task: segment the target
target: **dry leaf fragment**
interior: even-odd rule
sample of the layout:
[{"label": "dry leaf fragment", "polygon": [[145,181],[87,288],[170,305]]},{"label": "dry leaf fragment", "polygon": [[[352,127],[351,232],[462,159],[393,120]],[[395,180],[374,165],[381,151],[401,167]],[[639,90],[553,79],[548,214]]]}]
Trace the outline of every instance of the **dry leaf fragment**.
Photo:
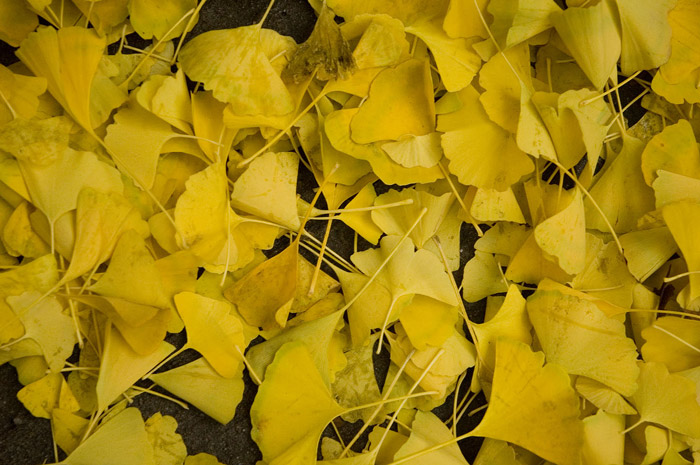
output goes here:
[{"label": "dry leaf fragment", "polygon": [[297,48],[291,60],[283,72],[282,77],[298,83],[318,71],[317,75],[321,80],[334,79],[345,79],[354,72],[356,65],[349,44],[342,35],[340,28],[334,20],[335,15],[324,2],[313,30],[308,39]]}]

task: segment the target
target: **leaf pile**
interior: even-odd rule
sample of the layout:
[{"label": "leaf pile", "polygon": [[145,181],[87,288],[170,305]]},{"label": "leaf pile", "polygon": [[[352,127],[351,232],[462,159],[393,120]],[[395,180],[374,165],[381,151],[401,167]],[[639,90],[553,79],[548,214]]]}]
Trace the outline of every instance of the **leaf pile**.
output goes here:
[{"label": "leaf pile", "polygon": [[[20,62],[0,69],[0,363],[11,362],[24,386],[16,396],[33,415],[50,420],[54,441],[69,465],[216,465],[213,455],[189,455],[173,418],[156,414],[145,421],[130,404],[134,396],[151,393],[197,408],[222,424],[233,420],[244,389],[244,371],[259,385],[250,413],[253,437],[268,465],[326,463],[330,465],[467,464],[456,443],[467,437],[486,437],[475,464],[700,464],[700,241],[700,111],[700,4],[699,0],[418,0],[309,0],[320,15],[315,30],[303,45],[262,26],[271,6],[257,25],[205,32],[184,43],[205,0],[3,0],[0,4],[0,39],[15,47]],[[371,245],[346,259],[327,245],[339,221]],[[457,424],[479,392],[488,402],[483,420],[471,431],[458,435]],[[318,186],[310,204],[296,192],[300,164],[311,172]],[[473,257],[460,266],[462,228],[474,228],[479,234]],[[357,437],[321,437],[324,430],[344,421],[362,425]],[[377,383],[372,352],[389,351],[389,374]],[[486,301],[485,321],[470,321],[463,302]],[[168,370],[160,368],[190,348],[202,357]],[[445,423],[431,411],[455,392],[452,414]],[[625,112],[636,102],[649,111],[631,127]],[[144,51],[129,45],[125,38],[131,31],[152,42]],[[304,231],[309,220],[327,224],[321,240]],[[165,340],[168,333],[185,333],[187,343],[178,349]],[[619,90],[634,84],[642,93],[623,102]],[[364,430],[370,434],[364,449],[355,443]],[[286,245],[280,253],[264,255],[276,243]]]}]

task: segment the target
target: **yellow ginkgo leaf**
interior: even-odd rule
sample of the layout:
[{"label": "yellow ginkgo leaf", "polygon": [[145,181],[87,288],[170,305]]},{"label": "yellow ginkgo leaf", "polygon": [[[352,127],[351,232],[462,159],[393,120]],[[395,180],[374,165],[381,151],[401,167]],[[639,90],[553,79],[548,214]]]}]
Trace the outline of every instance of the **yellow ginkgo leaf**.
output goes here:
[{"label": "yellow ginkgo leaf", "polygon": [[73,3],[85,17],[90,16],[90,23],[98,32],[102,36],[108,36],[116,26],[122,25],[129,15],[128,6],[128,1],[122,0],[115,0],[95,2],[88,0],[75,0]]},{"label": "yellow ginkgo leaf", "polygon": [[[12,208],[8,203],[1,199],[0,204],[0,230],[4,230],[5,226],[11,217],[14,210]],[[16,257],[8,253],[7,249],[4,244],[0,241],[0,264],[5,266],[10,265],[17,265],[18,261]]]},{"label": "yellow ginkgo leaf", "polygon": [[435,236],[441,224],[446,218],[454,199],[451,192],[438,196],[422,190],[410,189],[405,189],[398,191],[392,189],[388,192],[377,197],[374,202],[375,207],[405,201],[413,201],[409,205],[399,206],[389,209],[376,209],[371,212],[371,219],[383,232],[389,235],[402,235],[408,232],[412,224],[423,208],[427,208],[427,211],[411,232],[409,236],[420,249]]},{"label": "yellow ginkgo leaf", "polygon": [[[384,232],[373,222],[370,211],[353,212],[343,211],[337,218],[343,222],[372,244],[376,245]],[[368,183],[365,187],[363,187],[351,201],[346,204],[346,209],[365,208],[369,207],[373,205],[377,196],[372,183]]]},{"label": "yellow ginkgo leaf", "polygon": [[78,195],[77,201],[75,241],[69,267],[61,279],[62,284],[88,272],[111,256],[117,241],[122,233],[133,228],[143,236],[147,236],[148,226],[141,218],[139,213],[127,199],[115,193],[102,193],[90,187],[84,187]]},{"label": "yellow ginkgo leaf", "polygon": [[581,192],[577,187],[570,197],[568,205],[536,226],[534,230],[534,236],[538,246],[545,252],[556,257],[560,266],[566,273],[575,274],[581,271],[585,265],[585,244],[586,240],[584,204]]},{"label": "yellow ginkgo leaf", "polygon": [[225,297],[234,304],[247,324],[265,329],[284,327],[296,293],[298,265],[298,242],[295,241],[282,252],[260,264],[224,291]]},{"label": "yellow ginkgo leaf", "polygon": [[134,178],[136,182],[148,189],[152,188],[160,153],[164,144],[169,140],[177,136],[170,125],[139,105],[132,105],[120,110],[114,117],[115,122],[107,128],[105,143],[114,156],[115,161],[122,171]]},{"label": "yellow ginkgo leaf", "polygon": [[79,410],[80,406],[71,391],[65,379],[61,373],[50,373],[42,378],[22,388],[17,394],[18,400],[36,417],[51,419],[53,410],[59,408],[67,412],[75,412]]},{"label": "yellow ginkgo leaf", "polygon": [[239,115],[256,115],[277,116],[289,114],[295,107],[290,93],[273,67],[263,51],[260,32],[261,24],[232,29],[214,30],[203,33],[188,42],[179,55],[181,68],[190,79],[202,82],[206,90],[212,90],[215,98],[226,103],[230,103],[232,111]]},{"label": "yellow ginkgo leaf", "polygon": [[484,417],[471,434],[510,442],[525,448],[545,459],[561,465],[573,465],[579,463],[579,456],[583,443],[583,425],[579,418],[579,400],[571,386],[569,377],[560,366],[550,363],[544,366],[544,353],[531,351],[528,346],[520,342],[503,340],[496,342],[496,364],[490,401]]},{"label": "yellow ginkgo leaf", "polygon": [[325,132],[332,146],[337,150],[358,159],[366,161],[370,164],[375,174],[386,184],[396,184],[403,185],[415,183],[426,183],[435,181],[443,176],[438,166],[429,168],[419,167],[407,168],[393,161],[381,148],[380,143],[368,144],[357,144],[351,135],[351,124],[359,109],[342,109],[331,113],[326,117],[324,126]]},{"label": "yellow ginkgo leaf", "polygon": [[700,227],[700,203],[684,201],[665,206],[662,211],[664,219],[685,260],[688,269],[691,273],[689,277],[690,285],[689,284],[688,308],[695,310],[700,309],[700,249],[697,245],[696,239],[696,233]]},{"label": "yellow ginkgo leaf", "polygon": [[200,453],[195,455],[191,455],[186,458],[183,465],[224,465],[219,462],[216,457],[210,454],[206,453]]},{"label": "yellow ginkgo leaf", "polygon": [[676,0],[665,0],[661,1],[649,0],[644,1],[616,0],[621,26],[621,73],[627,77],[637,71],[650,69],[658,67],[667,62],[671,53],[671,26],[668,19],[669,13],[676,5]]},{"label": "yellow ginkgo leaf", "polygon": [[695,438],[700,437],[700,406],[696,398],[696,387],[694,382],[687,378],[676,374],[670,374],[664,364],[655,362],[645,363],[640,362],[639,389],[631,396],[630,400],[639,413],[641,422],[646,421],[659,424],[676,432]]},{"label": "yellow ginkgo leaf", "polygon": [[[191,134],[192,113],[194,106],[190,99],[190,95],[184,73],[180,69],[174,76],[154,75],[141,85],[136,94],[137,100],[141,106],[178,129],[184,133]],[[211,143],[201,140],[200,146]]]},{"label": "yellow ginkgo leaf", "polygon": [[[314,265],[302,257],[297,261],[298,266],[297,275],[297,287],[293,305],[290,310],[291,313],[301,313],[305,312],[316,303],[330,293],[339,290],[340,283],[322,270],[316,271]],[[310,287],[315,274],[316,277],[313,291]]]},{"label": "yellow ginkgo leaf", "polygon": [[301,458],[305,456],[311,461],[315,460],[318,439],[327,424],[343,410],[333,399],[329,390],[318,371],[305,345],[300,342],[289,342],[280,348],[265,373],[265,380],[260,386],[251,408],[252,436],[263,454],[263,459],[269,463],[297,443],[301,446],[295,453]]},{"label": "yellow ginkgo leaf", "polygon": [[163,416],[159,411],[145,421],[145,427],[149,441],[153,447],[154,456],[155,462],[159,465],[181,465],[187,455],[187,450],[181,435],[176,433],[178,424],[174,417],[167,415]]},{"label": "yellow ginkgo leaf", "polygon": [[37,165],[47,165],[57,160],[68,146],[69,134],[73,123],[67,118],[61,116],[40,120],[28,120],[18,117],[0,128],[0,149],[10,153],[19,160]]},{"label": "yellow ginkgo leaf", "polygon": [[10,343],[15,344],[24,339],[30,339],[38,344],[51,371],[59,371],[63,366],[66,360],[71,354],[76,341],[75,332],[71,318],[62,313],[63,307],[55,296],[45,296],[35,291],[28,291],[16,296],[10,296],[6,298],[7,303],[24,326],[24,335]]},{"label": "yellow ginkgo leaf", "polygon": [[601,383],[587,377],[579,376],[576,380],[575,387],[578,393],[584,398],[603,411],[611,414],[620,415],[633,415],[637,413],[635,409],[623,398],[621,394]]},{"label": "yellow ginkgo leaf", "polygon": [[31,208],[27,202],[22,202],[14,211],[7,220],[2,230],[2,243],[8,254],[17,257],[22,256],[28,258],[35,258],[50,253],[50,246],[34,231],[30,222],[30,216]]},{"label": "yellow ginkgo leaf", "polygon": [[230,238],[230,230],[234,228],[241,219],[231,210],[227,196],[228,189],[225,164],[218,162],[210,165],[205,169],[190,176],[185,185],[187,189],[178,199],[173,216],[177,230],[176,240],[179,246],[190,250],[208,264],[215,264],[220,253],[228,247],[231,254],[236,252],[235,244]]},{"label": "yellow ginkgo leaf", "polygon": [[492,254],[476,250],[474,257],[469,260],[465,265],[463,272],[462,289],[462,295],[467,302],[476,302],[490,295],[506,292],[509,286],[503,278],[501,269],[496,257]]},{"label": "yellow ginkgo leaf", "polygon": [[504,191],[500,191],[493,189],[483,189],[477,189],[469,210],[473,218],[482,222],[508,221],[518,223],[525,223],[526,221],[513,190],[510,188]]},{"label": "yellow ginkgo leaf", "polygon": [[[565,92],[571,89],[581,89],[590,85],[587,77],[576,62],[571,60],[570,56],[550,41],[551,42],[540,47],[537,52],[535,67],[535,77],[539,80],[546,83],[551,86],[551,91],[559,93]],[[573,6],[570,1],[569,5]]]},{"label": "yellow ginkgo leaf", "polygon": [[479,99],[491,120],[506,130],[512,133],[517,132],[521,105],[521,95],[523,88],[530,89],[532,85],[530,74],[530,56],[528,44],[523,44],[512,48],[501,54],[496,54],[484,65],[479,74],[479,85],[485,89]]},{"label": "yellow ginkgo leaf", "polygon": [[3,65],[0,65],[0,91],[7,102],[5,105],[0,106],[0,124],[7,123],[18,117],[27,119],[34,116],[39,105],[38,97],[45,92],[47,85],[46,79],[42,77],[25,76],[20,74],[16,74]]},{"label": "yellow ginkgo leaf", "polygon": [[[584,7],[573,7],[551,14],[551,20],[556,30],[571,54],[588,77],[596,89],[601,89],[613,73],[621,51],[621,43],[620,32],[615,20],[615,13],[610,1],[603,1],[592,6]],[[588,32],[592,30],[596,30],[595,35]]]},{"label": "yellow ginkgo leaf", "polygon": [[379,74],[370,87],[369,96],[354,116],[350,124],[351,137],[356,143],[365,144],[385,140],[397,140],[402,136],[409,134],[419,136],[431,133],[435,128],[435,113],[431,78],[428,62],[424,60],[410,59],[393,68],[387,68]]},{"label": "yellow ginkgo leaf", "polygon": [[[218,161],[229,151],[237,130],[226,128],[223,121],[223,113],[226,105],[215,98],[211,92],[200,91],[191,95],[191,114],[194,133],[202,139],[197,139],[197,142],[210,160],[214,162]],[[209,141],[218,140],[221,146],[218,146]]]},{"label": "yellow ginkgo leaf", "polygon": [[[505,273],[506,279],[516,282],[524,282],[536,284],[546,278],[552,279],[558,282],[565,282],[570,281],[571,275],[566,273],[557,263],[555,259],[550,259],[538,244],[534,232],[531,232],[521,245],[511,260]],[[585,266],[585,247],[582,254]]]},{"label": "yellow ginkgo leaf", "polygon": [[323,128],[325,123],[325,115],[321,111],[315,115],[308,114],[301,118],[296,125],[300,127],[298,136],[305,153],[319,173],[317,177],[322,175],[327,181],[323,188],[324,196],[329,203],[329,208],[336,209],[345,199],[341,200],[340,190],[356,185],[360,187],[358,183],[365,183],[365,178],[371,171],[371,166],[365,160],[357,159],[334,148],[330,142]]},{"label": "yellow ginkgo leaf", "polygon": [[[345,368],[337,373],[335,381],[331,385],[332,393],[340,405],[346,408],[350,408],[375,402],[382,397],[375,376],[373,359],[375,343],[378,339],[378,334],[374,334],[368,344],[350,348],[344,352],[347,362]],[[373,412],[369,408],[357,411],[350,411],[342,415],[343,419],[353,423],[360,419],[368,421]]]},{"label": "yellow ginkgo leaf", "polygon": [[99,113],[99,109],[91,106],[91,87],[105,48],[105,40],[101,38],[92,30],[81,27],[63,27],[57,31],[51,27],[42,26],[28,36],[17,51],[17,56],[35,75],[47,78],[49,92],[80,125],[90,133],[94,125],[93,113]]},{"label": "yellow ginkgo leaf", "polygon": [[[537,92],[532,96],[532,100],[547,129],[553,145],[556,150],[556,158],[567,168],[574,167],[586,152],[589,166],[595,167],[603,146],[603,142],[608,130],[607,122],[611,116],[610,110],[604,101],[600,99],[592,100],[598,93],[585,88],[577,90],[568,90],[560,95],[542,92]],[[547,158],[547,151],[543,155]]]},{"label": "yellow ginkgo leaf", "polygon": [[144,422],[138,409],[134,408],[127,408],[102,425],[99,429],[78,446],[64,461],[59,462],[63,465],[93,465],[99,463],[109,463],[115,465],[155,465],[153,449],[146,432]]},{"label": "yellow ginkgo leaf", "polygon": [[495,18],[491,28],[493,34],[502,49],[506,49],[525,41],[552,27],[551,15],[562,10],[554,0],[522,1],[497,0],[489,2],[488,11]]},{"label": "yellow ginkgo leaf", "polygon": [[[615,305],[608,301],[594,296],[595,290],[584,292],[570,287],[554,280],[548,278],[542,280],[538,286],[538,290],[545,292],[549,291],[576,298],[588,302],[592,303],[607,317],[615,321],[622,321],[621,315],[629,309]],[[633,302],[646,302],[650,300],[648,296],[639,297],[641,292],[634,292],[634,297]]]},{"label": "yellow ginkgo leaf", "polygon": [[130,21],[136,32],[144,39],[150,39],[154,37],[157,39],[168,40],[181,35],[185,30],[189,19],[186,14],[197,6],[196,0],[180,0],[170,1],[163,4],[155,4],[147,0],[132,0],[128,2],[130,18]]},{"label": "yellow ginkgo leaf", "polygon": [[585,153],[585,149],[582,138],[581,129],[571,111],[560,107],[558,103],[558,95],[551,92],[535,92],[523,91],[521,95],[520,114],[516,138],[519,147],[530,154],[550,160],[558,160],[566,167],[575,165]]},{"label": "yellow ginkgo leaf", "polygon": [[38,16],[31,11],[23,0],[7,0],[0,5],[0,40],[5,42],[14,47],[18,47],[23,40],[38,26]]},{"label": "yellow ginkgo leaf", "polygon": [[461,183],[482,188],[505,190],[534,169],[534,164],[528,156],[518,148],[512,135],[490,120],[479,100],[479,93],[471,86],[460,91],[459,96],[463,103],[463,108],[456,112],[439,116],[438,121],[438,129],[445,132],[442,137],[442,146],[446,156],[450,161],[449,170],[458,177]]},{"label": "yellow ginkgo leaf", "polygon": [[[627,136],[623,136],[623,146],[621,150],[598,177],[596,182],[589,191],[591,197],[587,197],[584,202],[586,214],[586,227],[604,232],[609,232],[609,228],[602,215],[610,221],[616,233],[623,234],[635,228],[639,219],[648,212],[654,209],[654,192],[645,183],[641,168],[642,153],[646,144],[640,140]],[[601,214],[593,205],[594,200],[602,210]]]},{"label": "yellow ginkgo leaf", "polygon": [[120,298],[112,297],[103,297],[96,295],[83,295],[79,296],[72,296],[73,300],[83,303],[98,310],[107,317],[118,330],[129,346],[137,353],[141,355],[147,355],[153,353],[159,346],[166,334],[166,330],[176,331],[175,323],[171,324],[173,312],[169,309],[162,309],[134,303]]},{"label": "yellow ginkgo leaf", "polygon": [[48,366],[45,360],[42,356],[38,355],[39,356],[29,356],[10,361],[10,363],[17,371],[17,378],[20,383],[25,386],[39,380],[47,374]]},{"label": "yellow ginkgo leaf", "polygon": [[690,319],[683,319],[672,316],[664,316],[655,321],[641,333],[645,341],[641,351],[643,357],[646,362],[655,362],[664,363],[670,372],[676,372],[686,370],[700,365],[700,355],[696,349],[700,344],[700,337],[698,337],[700,326],[700,322]]},{"label": "yellow ginkgo leaf", "polygon": [[[457,305],[457,300],[443,265],[438,257],[433,253],[424,249],[415,250],[413,242],[408,238],[400,242],[401,237],[393,235],[384,237],[381,241],[379,250],[371,249],[353,254],[350,259],[366,275],[371,276],[378,272],[376,281],[388,289],[392,294],[395,303],[402,296],[418,294],[433,298],[450,305]],[[381,263],[390,257],[388,263],[380,270]]]},{"label": "yellow ginkgo leaf", "polygon": [[442,27],[442,18],[418,21],[407,27],[406,31],[420,38],[429,49],[435,61],[442,83],[449,93],[461,90],[469,84],[481,66],[481,59],[471,46],[478,38],[450,38]]},{"label": "yellow ginkgo leaf", "polygon": [[359,15],[366,14],[386,14],[398,19],[406,25],[409,25],[422,18],[429,19],[444,13],[449,0],[409,0],[397,4],[392,0],[331,0],[327,3],[336,13],[337,15],[349,20]]},{"label": "yellow ginkgo leaf", "polygon": [[622,245],[625,258],[630,272],[638,281],[643,282],[664,264],[677,250],[677,246],[671,233],[666,226],[654,228],[633,231],[621,236],[620,241]]},{"label": "yellow ginkgo leaf", "polygon": [[[396,460],[439,444],[453,440],[454,438],[452,431],[436,416],[431,412],[426,412],[418,411],[411,426],[411,433],[408,439],[401,447],[394,456]],[[439,463],[447,465],[468,465],[457,443],[453,443],[447,446],[442,447],[431,453],[423,455],[419,458],[408,461],[407,463],[414,465],[433,463]]]},{"label": "yellow ginkgo leaf", "polygon": [[244,384],[242,376],[244,365],[239,364],[235,375],[231,378],[225,378],[218,374],[204,358],[200,358],[192,362],[167,371],[150,375],[149,379],[173,394],[190,403],[220,423],[227,424],[233,419],[237,407],[243,397]]},{"label": "yellow ginkgo leaf", "polygon": [[230,378],[236,375],[241,360],[244,347],[244,338],[242,325],[239,319],[231,313],[231,304],[224,300],[216,300],[189,292],[184,292],[174,296],[175,304],[187,331],[187,346],[199,352],[212,366],[218,373],[226,378]]},{"label": "yellow ginkgo leaf", "polygon": [[[397,338],[389,337],[391,349],[391,360],[397,366],[405,365],[405,374],[414,381],[419,381],[419,386],[426,391],[438,391],[430,398],[441,404],[447,394],[454,388],[457,378],[469,368],[474,366],[476,359],[476,351],[474,345],[453,328],[452,333],[440,346],[427,346],[422,350],[415,350],[402,326],[398,323],[395,327]],[[413,351],[413,356],[407,361],[408,355]]]},{"label": "yellow ginkgo leaf", "polygon": [[496,254],[505,258],[505,261],[500,264],[507,265],[509,259],[514,256],[525,241],[531,235],[531,230],[526,226],[503,222],[497,222],[478,239],[474,245],[475,250]]},{"label": "yellow ginkgo leaf", "polygon": [[56,408],[52,411],[51,422],[51,426],[56,443],[66,454],[70,454],[78,447],[88,425],[89,420],[68,411]]},{"label": "yellow ginkgo leaf", "polygon": [[622,465],[624,461],[625,441],[625,436],[621,433],[625,427],[625,419],[623,415],[617,415],[608,413],[600,409],[595,415],[591,415],[583,419],[584,431],[584,444],[581,455],[582,460],[587,464],[594,465]]},{"label": "yellow ginkgo leaf", "polygon": [[235,182],[231,196],[232,205],[236,208],[295,230],[299,229],[300,222],[296,206],[296,191],[298,164],[298,156],[292,152],[282,152],[278,153],[268,152],[254,160]]},{"label": "yellow ginkgo leaf", "polygon": [[174,350],[174,346],[162,340],[155,351],[147,355],[141,355],[133,351],[120,334],[113,326],[107,325],[98,379],[96,385],[97,405],[98,411],[104,411],[110,404],[116,400],[135,383],[145,375]]},{"label": "yellow ginkgo leaf", "polygon": [[700,203],[700,179],[687,176],[662,170],[657,170],[657,176],[652,185],[656,199],[656,208],[662,208],[666,205],[676,202],[687,200]]},{"label": "yellow ginkgo leaf", "polygon": [[669,447],[665,453],[663,458],[662,465],[690,465],[693,464],[680,454],[680,452],[670,447]]},{"label": "yellow ginkgo leaf", "polygon": [[92,152],[81,152],[66,148],[57,154],[56,160],[47,164],[36,164],[29,161],[20,160],[19,164],[33,203],[46,215],[52,226],[62,214],[77,207],[79,195],[83,188],[89,187],[105,193],[109,192],[120,193],[124,190],[120,173],[108,164],[104,163]]},{"label": "yellow ginkgo leaf", "polygon": [[53,255],[49,254],[26,263],[23,263],[15,268],[0,273],[0,322],[0,343],[4,344],[12,339],[20,338],[24,333],[24,327],[21,320],[6,302],[6,298],[13,295],[17,296],[29,290],[35,290],[42,294],[51,290],[58,281],[58,275],[56,259]]},{"label": "yellow ginkgo leaf", "polygon": [[642,169],[646,183],[651,186],[657,176],[658,169],[694,178],[700,179],[700,151],[696,142],[693,130],[689,122],[682,118],[677,124],[667,126],[663,131],[652,138],[647,145],[642,155]]},{"label": "yellow ginkgo leaf", "polygon": [[478,36],[483,39],[488,39],[489,35],[479,16],[477,9],[478,7],[486,19],[487,15],[486,8],[487,0],[478,0],[476,3],[472,0],[451,0],[444,18],[442,26],[448,36],[454,38],[461,37],[466,38]]},{"label": "yellow ginkgo leaf", "polygon": [[653,92],[663,97],[671,103],[680,105],[685,102],[692,103],[700,103],[700,90],[696,86],[700,75],[700,71],[696,70],[677,83],[671,83],[667,81],[662,70],[659,70],[652,80],[652,88]]},{"label": "yellow ginkgo leaf", "polygon": [[169,306],[169,296],[166,296],[161,276],[155,265],[155,261],[148,250],[142,237],[134,229],[124,233],[118,241],[106,272],[92,285],[88,289],[103,296],[123,298],[132,302],[154,307],[165,308]]},{"label": "yellow ginkgo leaf", "polygon": [[399,320],[406,332],[413,346],[420,350],[426,349],[428,345],[435,346],[440,346],[452,335],[454,327],[459,318],[457,307],[444,303],[432,298],[416,294],[407,305],[401,309]]},{"label": "yellow ginkgo leaf", "polygon": [[527,307],[529,316],[538,338],[549,361],[556,363],[569,373],[586,376],[604,384],[627,396],[633,394],[637,388],[636,380],[639,372],[636,362],[637,356],[636,347],[633,341],[626,337],[624,325],[620,321],[607,317],[594,303],[555,291],[538,291],[529,297]]},{"label": "yellow ginkgo leaf", "polygon": [[678,83],[693,73],[698,69],[698,60],[700,56],[700,35],[693,26],[700,18],[700,6],[693,0],[678,0],[674,8],[668,15],[668,20],[670,24],[672,33],[671,38],[671,55],[668,61],[660,66],[660,71],[664,73],[664,77],[671,83]]},{"label": "yellow ginkgo leaf", "polygon": [[329,352],[332,338],[340,322],[342,312],[335,312],[327,316],[307,322],[295,327],[291,327],[274,337],[251,348],[246,356],[252,369],[262,378],[268,366],[273,362],[276,353],[285,343],[298,341],[304,343],[315,364],[318,371],[326,385],[330,386],[331,374],[329,364]]},{"label": "yellow ginkgo leaf", "polygon": [[570,282],[571,288],[582,290],[592,297],[598,299],[602,299],[620,307],[627,308],[632,306],[634,292],[637,282],[628,270],[624,257],[620,252],[615,242],[610,241],[604,244],[603,240],[592,234],[588,233],[586,237],[586,264],[583,270]]},{"label": "yellow ginkgo leaf", "polygon": [[477,340],[476,344],[481,358],[488,368],[493,371],[495,367],[495,349],[497,341],[502,338],[527,344],[531,343],[531,333],[532,325],[527,317],[526,302],[515,285],[511,284],[503,302],[498,311],[492,318],[481,324],[472,324]]},{"label": "yellow ginkgo leaf", "polygon": [[639,462],[649,464],[657,462],[662,459],[668,449],[670,449],[668,430],[651,424],[646,424],[643,428],[633,429],[628,433],[630,441],[627,441],[627,453],[631,455],[629,450],[634,448],[639,454]]},{"label": "yellow ginkgo leaf", "polygon": [[498,463],[502,465],[521,465],[521,463],[516,457],[516,453],[514,447],[504,441],[489,438],[485,438],[473,463],[475,465],[487,465],[493,463]]},{"label": "yellow ginkgo leaf", "polygon": [[387,324],[396,320],[397,316],[396,308],[392,309],[392,294],[387,288],[376,280],[369,282],[370,278],[360,273],[354,273],[336,269],[336,274],[341,284],[344,297],[347,303],[353,302],[348,311],[348,319],[353,346],[363,345],[370,336],[371,330],[382,327],[386,318]]},{"label": "yellow ginkgo leaf", "polygon": [[385,151],[392,160],[408,168],[419,166],[429,168],[436,165],[442,157],[442,152],[439,133],[434,132],[425,135],[417,136],[411,134],[403,135],[395,142],[390,142],[382,144],[381,148]]},{"label": "yellow ginkgo leaf", "polygon": [[[393,66],[410,57],[409,46],[402,22],[395,18],[384,14],[367,16],[361,14],[351,20],[346,17],[346,21],[341,27],[341,31],[347,40],[359,39],[353,51],[353,55],[358,68],[355,74],[344,82],[339,80],[328,84],[327,90],[333,89],[342,90],[357,95],[367,95],[370,83],[385,66]],[[357,89],[364,88],[364,92],[355,93],[350,91],[350,87]]]}]

